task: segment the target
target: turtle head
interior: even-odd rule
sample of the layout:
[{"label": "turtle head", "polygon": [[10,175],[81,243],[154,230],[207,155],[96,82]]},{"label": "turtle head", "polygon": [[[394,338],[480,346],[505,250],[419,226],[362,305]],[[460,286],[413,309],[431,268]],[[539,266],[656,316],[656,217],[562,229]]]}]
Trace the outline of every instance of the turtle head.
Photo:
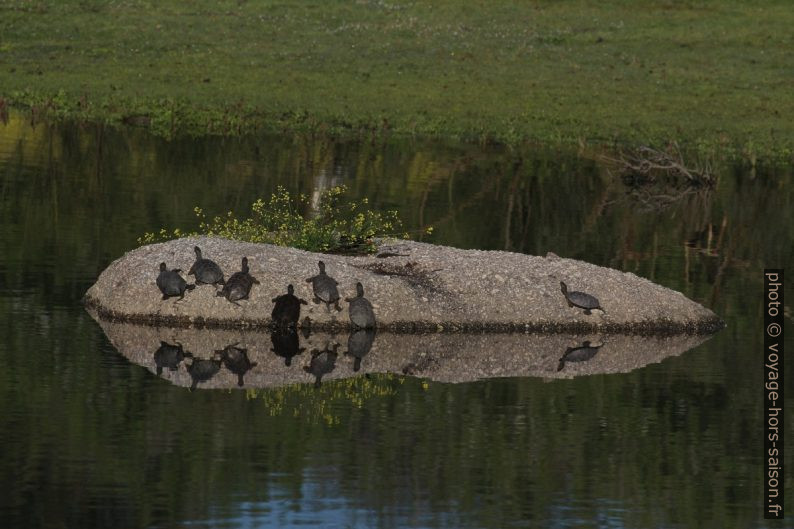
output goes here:
[{"label": "turtle head", "polygon": [[363,286],[361,282],[357,282],[356,287],[358,297],[363,297],[364,295],[364,290]]},{"label": "turtle head", "polygon": [[201,249],[197,246],[195,246],[194,249],[197,259],[201,259],[202,258],[202,254]]},{"label": "turtle head", "polygon": [[560,281],[560,285],[562,293],[565,295],[567,295],[567,286],[564,282]]},{"label": "turtle head", "polygon": [[294,288],[292,284],[289,284],[287,290],[287,291],[289,295],[293,295],[294,293]]},{"label": "turtle head", "polygon": [[319,269],[321,274],[324,274],[325,272],[325,264],[323,261],[319,261],[318,264]]},{"label": "turtle head", "polygon": [[247,273],[249,272],[248,261],[247,257],[243,257],[241,266],[242,272]]},{"label": "turtle head", "polygon": [[159,266],[160,273],[161,272],[163,272],[167,270],[166,265],[164,262],[161,262]]}]

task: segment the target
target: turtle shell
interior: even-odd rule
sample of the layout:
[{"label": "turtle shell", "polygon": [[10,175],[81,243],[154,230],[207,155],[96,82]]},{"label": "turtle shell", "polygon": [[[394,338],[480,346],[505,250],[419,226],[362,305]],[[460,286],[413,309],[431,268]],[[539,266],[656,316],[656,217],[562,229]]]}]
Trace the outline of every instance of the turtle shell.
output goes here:
[{"label": "turtle shell", "polygon": [[290,290],[292,290],[292,285],[290,285],[288,292],[274,299],[275,305],[272,311],[271,316],[274,323],[279,326],[293,326],[297,324],[300,316],[301,304],[305,302],[293,294]]},{"label": "turtle shell", "polygon": [[213,284],[224,284],[224,278],[223,273],[218,264],[209,259],[200,257],[200,250],[196,248],[197,258],[187,275],[195,275],[196,281],[200,283]]},{"label": "turtle shell", "polygon": [[581,308],[590,309],[600,308],[600,304],[597,298],[589,294],[577,291],[569,291],[567,296],[569,301],[575,305]]},{"label": "turtle shell", "polygon": [[349,313],[351,322],[355,327],[363,329],[374,328],[376,323],[373,307],[369,300],[363,297],[356,297],[350,302]]},{"label": "turtle shell", "polygon": [[317,298],[328,304],[336,302],[340,299],[336,281],[326,274],[320,274],[313,277],[312,282],[314,294]]},{"label": "turtle shell", "polygon": [[182,278],[177,269],[173,270],[167,270],[164,263],[161,262],[160,271],[156,280],[156,284],[164,297],[183,296],[185,291],[190,288],[184,278]]}]

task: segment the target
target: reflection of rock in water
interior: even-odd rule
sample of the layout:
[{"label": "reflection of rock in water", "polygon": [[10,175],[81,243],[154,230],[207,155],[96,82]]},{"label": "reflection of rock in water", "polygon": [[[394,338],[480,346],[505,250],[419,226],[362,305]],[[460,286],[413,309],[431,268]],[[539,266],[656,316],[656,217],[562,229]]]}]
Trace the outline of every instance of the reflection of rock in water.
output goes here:
[{"label": "reflection of rock in water", "polygon": [[[563,370],[557,371],[563,353],[571,346],[579,346],[586,340],[599,344],[594,335],[476,334],[397,334],[378,331],[370,352],[362,359],[358,373],[354,371],[355,357],[343,362],[337,361],[333,371],[322,375],[322,382],[368,373],[407,373],[440,382],[457,383],[500,377],[532,377],[568,379],[590,375],[628,372],[682,353],[707,340],[707,336],[689,335],[654,337],[611,334],[590,360],[566,365],[570,358],[584,353],[572,353],[565,358]],[[327,344],[343,343],[338,336],[314,332],[307,340],[299,336],[304,330],[281,333],[229,330],[179,329],[116,323],[100,320],[100,324],[115,348],[131,361],[147,368],[154,374],[157,369],[152,355],[163,344],[182,344],[184,354],[202,358],[212,358],[215,351],[237,341],[246,346],[248,358],[258,365],[245,374],[245,387],[270,388],[315,381],[301,367],[311,364],[308,358],[300,362],[300,369],[283,368],[304,346],[306,351],[325,349]],[[199,381],[199,388],[237,388],[237,376],[222,367],[209,381]],[[189,387],[193,381],[186,368],[169,371],[164,361],[162,376],[174,384]],[[347,340],[349,355],[356,351],[358,337],[346,333],[342,339]],[[183,360],[183,366],[191,361]]]},{"label": "reflection of rock in water", "polygon": [[221,356],[221,360],[227,369],[238,376],[238,380],[237,385],[241,387],[244,385],[243,376],[257,364],[256,362],[251,362],[247,354],[247,349],[240,348],[234,344],[228,346],[222,350],[215,352]]},{"label": "reflection of rock in water", "polygon": [[198,383],[207,381],[213,377],[220,370],[221,364],[221,360],[216,358],[209,359],[193,358],[191,364],[186,368],[192,379],[192,383],[189,389],[193,390],[197,387]]},{"label": "reflection of rock in water", "polygon": [[353,369],[355,373],[360,370],[361,362],[362,358],[371,351],[375,336],[375,331],[371,329],[367,330],[359,330],[354,332],[349,335],[347,346],[348,350],[344,354],[354,357],[354,365]]},{"label": "reflection of rock in water", "polygon": [[279,329],[271,333],[272,351],[278,356],[283,357],[285,366],[290,366],[293,357],[303,352],[305,348],[299,348],[299,341],[297,329],[293,328]]},{"label": "reflection of rock in water", "polygon": [[312,357],[308,366],[304,366],[304,371],[315,375],[315,381],[314,385],[316,388],[320,387],[322,376],[334,370],[336,360],[338,356],[337,351],[339,344],[334,344],[331,348],[328,344],[322,352],[316,349],[311,351]]},{"label": "reflection of rock in water", "polygon": [[557,370],[558,372],[563,369],[566,362],[584,362],[593,358],[598,352],[598,351],[603,344],[593,347],[589,341],[584,341],[582,346],[573,348],[569,347],[561,358],[560,358]]},{"label": "reflection of rock in water", "polygon": [[192,357],[191,353],[184,351],[182,344],[178,343],[173,345],[161,340],[160,347],[154,352],[154,359],[156,367],[156,373],[159,377],[162,373],[164,367],[171,371],[176,371],[179,365],[185,358]]}]

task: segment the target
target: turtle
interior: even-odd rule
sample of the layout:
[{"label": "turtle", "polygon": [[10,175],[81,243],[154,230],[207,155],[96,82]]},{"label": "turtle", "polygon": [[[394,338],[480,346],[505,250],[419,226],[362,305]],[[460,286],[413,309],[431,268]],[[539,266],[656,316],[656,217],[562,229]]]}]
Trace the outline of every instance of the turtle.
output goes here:
[{"label": "turtle", "polygon": [[562,357],[560,358],[557,370],[558,372],[562,370],[566,362],[583,362],[589,360],[595,356],[602,345],[594,346],[593,347],[589,341],[583,341],[582,346],[576,347],[568,347]]},{"label": "turtle", "polygon": [[249,273],[248,261],[247,257],[242,257],[241,272],[235,272],[225,283],[222,289],[217,292],[216,296],[226,297],[231,302],[239,306],[238,300],[248,299],[249,294],[253,284],[260,284],[260,282]]},{"label": "turtle", "polygon": [[288,284],[287,293],[276,297],[272,299],[275,304],[271,314],[272,320],[277,327],[295,327],[299,319],[301,307],[302,304],[307,305],[306,301],[294,295],[294,288],[292,284]]},{"label": "turtle", "polygon": [[190,391],[195,390],[199,382],[204,382],[212,378],[220,369],[222,360],[214,357],[210,359],[193,358],[190,365],[186,368],[192,379],[192,383],[190,387]]},{"label": "turtle", "polygon": [[196,284],[188,284],[180,275],[181,269],[168,270],[165,263],[163,261],[159,266],[159,274],[156,280],[156,284],[162,293],[162,300],[166,300],[170,297],[174,297],[179,296],[179,300],[183,299],[186,290],[193,290]]},{"label": "turtle", "polygon": [[293,326],[288,328],[279,328],[271,333],[272,348],[271,351],[284,359],[285,366],[289,367],[293,357],[305,351],[305,348],[299,348],[299,339],[297,330]]},{"label": "turtle", "polygon": [[315,379],[314,387],[318,389],[321,385],[321,380],[322,376],[333,371],[338,355],[336,351],[340,344],[336,344],[332,347],[326,346],[324,350],[320,351],[317,348],[311,351],[312,356],[309,365],[303,367],[303,370],[314,375]]},{"label": "turtle", "polygon": [[184,351],[182,344],[176,342],[176,345],[170,344],[164,341],[160,341],[160,347],[154,352],[154,359],[156,367],[156,375],[161,376],[164,367],[171,371],[176,371],[180,363],[186,358],[192,358],[192,353]]},{"label": "turtle", "polygon": [[357,282],[356,286],[357,292],[357,296],[352,298],[344,298],[350,304],[349,309],[349,316],[354,329],[370,329],[375,328],[376,324],[375,317],[372,305],[364,296],[364,289],[361,282]]},{"label": "turtle", "polygon": [[569,307],[576,307],[584,309],[584,315],[590,315],[592,310],[598,309],[605,313],[606,312],[600,305],[598,299],[591,295],[583,292],[575,291],[568,291],[566,283],[561,281],[560,284],[562,293],[564,295]]},{"label": "turtle", "polygon": [[360,370],[361,361],[363,357],[370,352],[374,341],[375,335],[374,329],[360,329],[353,332],[349,335],[347,346],[348,350],[344,354],[354,357],[354,364],[353,369],[355,373]]},{"label": "turtle", "polygon": [[211,260],[203,258],[201,250],[197,245],[194,249],[196,255],[196,259],[187,275],[195,275],[195,284],[218,284],[222,285],[225,283],[223,273],[218,264]]},{"label": "turtle", "polygon": [[238,376],[238,380],[237,384],[240,388],[244,385],[243,377],[247,372],[258,364],[255,362],[251,362],[247,354],[247,349],[237,347],[237,343],[225,347],[223,350],[216,350],[215,353],[220,356],[222,362],[227,369]]},{"label": "turtle", "polygon": [[340,296],[337,288],[338,282],[325,273],[325,265],[323,261],[318,261],[319,274],[306,279],[306,282],[312,283],[314,296],[313,300],[314,304],[325,303],[328,312],[330,312],[330,305],[334,304],[337,311],[343,310],[339,305]]}]

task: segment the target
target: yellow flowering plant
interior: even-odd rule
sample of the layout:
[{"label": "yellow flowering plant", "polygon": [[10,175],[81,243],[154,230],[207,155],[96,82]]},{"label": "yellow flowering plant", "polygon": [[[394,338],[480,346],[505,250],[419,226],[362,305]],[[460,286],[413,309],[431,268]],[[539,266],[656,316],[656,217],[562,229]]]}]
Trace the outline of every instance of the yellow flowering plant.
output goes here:
[{"label": "yellow flowering plant", "polygon": [[240,220],[232,211],[207,219],[200,206],[193,209],[200,223],[197,231],[184,231],[177,228],[170,231],[163,228],[158,232],[146,233],[138,239],[139,244],[148,244],[181,237],[200,235],[221,236],[229,239],[294,247],[311,251],[335,253],[372,253],[375,249],[375,239],[389,237],[408,238],[408,234],[402,230],[402,223],[396,210],[381,212],[368,209],[368,201],[365,197],[359,201],[345,201],[346,186],[337,186],[322,192],[317,208],[313,209],[308,197],[302,193],[294,197],[280,185],[267,201],[258,198],[251,206],[251,216]]}]

